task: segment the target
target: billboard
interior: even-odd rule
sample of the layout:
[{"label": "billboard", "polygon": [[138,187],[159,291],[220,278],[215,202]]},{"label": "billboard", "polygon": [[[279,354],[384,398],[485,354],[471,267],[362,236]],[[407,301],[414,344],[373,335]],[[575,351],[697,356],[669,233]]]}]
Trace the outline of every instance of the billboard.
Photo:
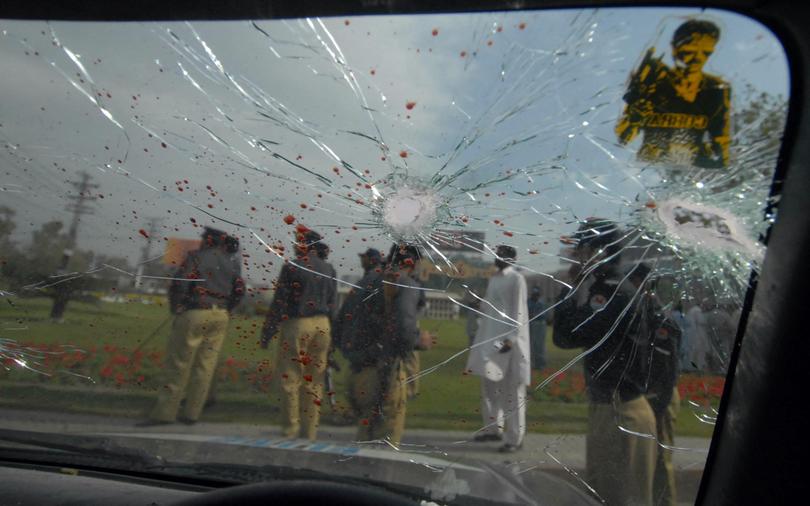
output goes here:
[{"label": "billboard", "polygon": [[179,266],[184,260],[188,252],[199,249],[201,243],[201,239],[187,239],[174,237],[170,237],[167,242],[165,252],[162,260],[165,265]]}]

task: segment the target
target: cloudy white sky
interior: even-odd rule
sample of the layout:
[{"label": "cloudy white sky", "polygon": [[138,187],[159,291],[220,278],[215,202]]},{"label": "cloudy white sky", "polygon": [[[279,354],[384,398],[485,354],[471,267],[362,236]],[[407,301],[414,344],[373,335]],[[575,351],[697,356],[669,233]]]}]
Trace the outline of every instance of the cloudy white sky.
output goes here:
[{"label": "cloudy white sky", "polygon": [[160,237],[192,237],[199,234],[193,223],[217,226],[242,236],[255,283],[274,278],[279,262],[258,241],[289,244],[293,228],[282,220],[288,215],[325,235],[334,252],[332,258],[341,275],[358,272],[356,253],[372,245],[386,251],[391,238],[375,224],[369,208],[373,185],[386,196],[393,189],[383,181],[393,172],[426,181],[438,174],[457,177],[439,192],[453,218],[465,217],[468,229],[485,232],[487,243],[514,243],[525,266],[537,270],[556,270],[560,235],[572,231],[576,219],[597,214],[628,221],[643,202],[654,198],[658,176],[634,163],[634,148],[617,147],[613,131],[627,77],[648,46],[667,56],[672,30],[691,15],[709,18],[722,27],[722,37],[706,69],[732,83],[734,108],[745,105],[744,87],[787,97],[788,70],[780,45],[764,27],[738,15],[714,11],[605,9],[601,10],[396,17],[368,17],[291,21],[125,24],[0,22],[0,53],[4,62],[0,80],[0,200],[17,211],[17,241],[24,242],[43,221],[69,218],[64,211],[71,180],[86,170],[100,187],[94,215],[84,218],[79,236],[87,249],[137,259],[145,240],[138,232],[152,216],[163,219]]}]

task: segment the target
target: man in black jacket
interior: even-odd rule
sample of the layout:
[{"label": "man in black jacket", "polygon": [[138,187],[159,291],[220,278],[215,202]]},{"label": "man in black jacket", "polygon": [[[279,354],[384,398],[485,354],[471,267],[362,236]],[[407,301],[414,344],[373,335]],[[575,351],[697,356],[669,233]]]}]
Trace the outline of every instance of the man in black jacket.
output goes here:
[{"label": "man in black jacket", "polygon": [[586,475],[588,483],[610,505],[647,505],[652,503],[652,490],[656,451],[654,436],[656,432],[655,416],[645,396],[647,385],[645,363],[647,346],[644,337],[635,333],[633,323],[639,291],[627,290],[618,271],[621,250],[622,234],[616,224],[608,220],[592,218],[585,221],[574,236],[577,263],[573,264],[570,272],[574,289],[563,292],[555,312],[553,342],[561,348],[583,348],[585,376],[589,401],[589,426],[586,438]]},{"label": "man in black jacket", "polygon": [[285,263],[276,282],[274,298],[269,308],[262,332],[261,347],[266,348],[277,333],[280,337],[276,357],[276,376],[280,385],[281,394],[282,428],[284,436],[292,438],[302,437],[311,440],[316,439],[331,341],[331,321],[336,308],[336,271],[325,259],[327,251],[320,235],[314,231],[306,230],[298,233],[295,248],[297,255],[295,261]]},{"label": "man in black jacket", "polygon": [[674,468],[672,462],[672,448],[674,444],[674,427],[680,407],[680,398],[677,388],[677,381],[680,368],[678,352],[681,338],[681,331],[675,322],[666,316],[655,292],[656,281],[650,278],[651,268],[640,262],[628,276],[631,290],[639,292],[639,300],[631,327],[632,335],[645,337],[646,350],[643,355],[647,374],[646,387],[646,397],[655,415],[657,447],[653,487],[654,504],[658,505],[675,506],[677,499]]},{"label": "man in black jacket", "polygon": [[148,420],[142,426],[172,423],[178,419],[181,400],[186,399],[180,421],[189,424],[197,421],[206,402],[218,359],[226,334],[230,311],[236,307],[243,296],[244,284],[241,275],[241,265],[238,256],[238,241],[219,230],[206,227],[200,248],[190,253],[176,273],[169,290],[170,311],[176,315],[169,340],[165,365],[165,380]]},{"label": "man in black jacket", "polygon": [[349,394],[351,403],[359,418],[357,439],[363,441],[387,439],[391,444],[398,445],[404,432],[407,399],[408,395],[406,362],[416,348],[426,348],[433,337],[427,332],[420,330],[418,322],[420,303],[423,299],[423,290],[412,274],[420,256],[416,246],[396,245],[392,250],[384,272],[369,271],[356,291],[348,296],[340,313],[340,348],[350,363]]}]

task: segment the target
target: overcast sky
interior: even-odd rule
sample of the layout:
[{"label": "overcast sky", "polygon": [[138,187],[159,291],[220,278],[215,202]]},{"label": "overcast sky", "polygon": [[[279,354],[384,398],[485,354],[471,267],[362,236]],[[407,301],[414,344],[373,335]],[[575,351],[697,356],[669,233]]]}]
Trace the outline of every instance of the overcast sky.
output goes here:
[{"label": "overcast sky", "polygon": [[617,147],[613,133],[627,76],[651,45],[667,58],[672,31],[689,16],[700,15],[720,24],[723,35],[706,69],[732,83],[734,108],[744,105],[746,86],[787,97],[788,69],[778,41],[762,26],[738,15],[713,11],[645,9],[604,9],[599,11],[351,18],[292,21],[126,24],[0,22],[3,71],[0,75],[0,200],[17,211],[17,239],[22,243],[45,220],[70,219],[64,210],[70,185],[81,170],[91,173],[102,197],[82,223],[80,237],[84,247],[137,260],[145,240],[138,232],[152,216],[163,219],[159,237],[194,237],[200,232],[191,224],[214,225],[242,236],[253,282],[272,279],[280,262],[253,237],[254,233],[270,244],[289,244],[293,227],[282,221],[287,214],[324,234],[333,250],[332,260],[342,275],[358,272],[357,253],[370,245],[387,251],[392,239],[377,226],[369,209],[373,186],[385,196],[396,190],[384,181],[392,172],[426,181],[438,173],[459,176],[439,192],[449,216],[466,219],[470,230],[484,231],[488,243],[517,245],[522,263],[535,270],[556,270],[560,235],[572,231],[574,219],[597,215],[627,220],[655,193],[659,176],[634,162],[634,148]]}]

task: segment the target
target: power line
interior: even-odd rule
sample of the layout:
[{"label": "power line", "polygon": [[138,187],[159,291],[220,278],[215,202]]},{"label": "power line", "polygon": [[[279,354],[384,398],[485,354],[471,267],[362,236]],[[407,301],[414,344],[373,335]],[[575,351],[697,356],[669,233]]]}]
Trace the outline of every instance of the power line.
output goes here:
[{"label": "power line", "polygon": [[[74,214],[68,234],[67,244],[64,250],[58,273],[62,274],[66,272],[77,241],[79,224],[82,216],[92,214],[95,210],[88,204],[98,199],[90,192],[100,186],[91,182],[92,176],[84,171],[80,173],[81,180],[68,182],[78,190],[76,195],[67,195],[67,199],[71,201],[65,208]],[[56,321],[62,321],[64,312],[70,298],[71,289],[68,283],[57,286],[51,313],[51,318]]]},{"label": "power line", "polygon": [[[78,228],[82,215],[94,214],[94,209],[87,203],[96,201],[98,197],[92,194],[91,190],[100,188],[98,184],[90,183],[92,176],[86,172],[80,172],[81,181],[74,181],[68,182],[77,189],[77,194],[67,196],[68,200],[73,201],[66,205],[66,210],[73,213],[72,222],[68,234],[68,248],[72,249],[75,248],[78,232]],[[66,268],[66,264],[62,268]]]},{"label": "power line", "polygon": [[145,229],[146,233],[147,242],[142,250],[141,258],[138,264],[134,281],[134,288],[141,288],[143,272],[146,266],[151,257],[151,249],[154,239],[157,235],[160,224],[163,222],[163,218],[155,217],[151,217],[147,219],[149,224],[147,229]]}]

